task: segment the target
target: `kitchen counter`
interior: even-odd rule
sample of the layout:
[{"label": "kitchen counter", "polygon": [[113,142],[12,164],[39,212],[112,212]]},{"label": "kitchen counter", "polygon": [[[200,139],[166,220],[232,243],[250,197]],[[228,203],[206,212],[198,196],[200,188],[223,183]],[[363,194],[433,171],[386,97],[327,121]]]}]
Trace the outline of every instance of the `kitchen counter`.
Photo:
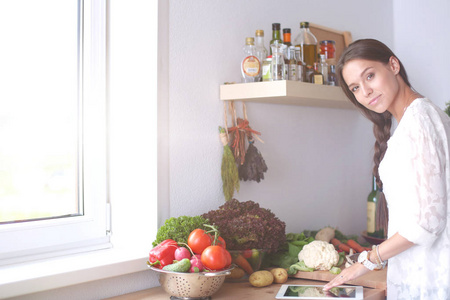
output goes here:
[{"label": "kitchen counter", "polygon": [[[211,300],[257,300],[274,299],[281,285],[282,284],[273,284],[267,287],[259,288],[253,287],[247,282],[235,283],[225,282],[218,292],[213,295]],[[109,298],[109,300],[167,300],[171,297],[166,293],[162,287],[156,287],[149,289],[140,291],[120,296]],[[380,289],[364,288],[364,299],[369,300],[385,300],[385,294],[384,290]],[[289,279],[286,284],[302,284],[323,285],[324,281],[317,281],[302,279]]]}]

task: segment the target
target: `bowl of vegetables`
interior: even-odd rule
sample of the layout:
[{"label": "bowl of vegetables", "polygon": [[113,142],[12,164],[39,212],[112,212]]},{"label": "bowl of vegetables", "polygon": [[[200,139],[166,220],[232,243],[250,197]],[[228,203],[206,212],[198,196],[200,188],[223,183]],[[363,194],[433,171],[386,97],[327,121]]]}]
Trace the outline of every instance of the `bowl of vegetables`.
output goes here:
[{"label": "bowl of vegetables", "polygon": [[159,281],[164,290],[170,295],[172,300],[177,299],[194,299],[198,300],[203,299],[208,299],[220,289],[225,280],[225,277],[231,273],[232,268],[227,269],[215,272],[206,272],[190,273],[169,271],[149,266],[151,269],[159,274]]},{"label": "bowl of vegetables", "polygon": [[219,290],[223,283],[226,276],[230,274],[233,268],[231,255],[226,248],[226,244],[215,227],[204,223],[203,228],[197,228],[191,231],[186,239],[188,243],[182,242],[178,242],[170,238],[162,241],[149,251],[148,267],[159,274],[159,282],[164,289],[171,297],[171,299],[206,299]]},{"label": "bowl of vegetables", "polygon": [[248,278],[252,273],[260,270],[264,257],[268,250],[262,249],[248,249],[246,250],[229,250],[232,258],[232,263],[234,266],[234,268],[229,276],[227,276],[226,281],[237,282],[248,279]]}]

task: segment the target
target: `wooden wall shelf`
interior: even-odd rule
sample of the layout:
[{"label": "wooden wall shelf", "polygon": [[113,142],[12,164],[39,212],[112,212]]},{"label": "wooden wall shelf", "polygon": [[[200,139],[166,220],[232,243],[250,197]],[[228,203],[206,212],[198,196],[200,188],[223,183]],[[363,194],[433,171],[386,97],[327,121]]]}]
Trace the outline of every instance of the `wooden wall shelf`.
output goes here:
[{"label": "wooden wall shelf", "polygon": [[296,81],[282,80],[279,81],[247,83],[227,84],[220,86],[220,100],[252,101],[257,102],[308,106],[347,109],[354,109],[354,107],[342,91],[340,87],[319,85]]}]

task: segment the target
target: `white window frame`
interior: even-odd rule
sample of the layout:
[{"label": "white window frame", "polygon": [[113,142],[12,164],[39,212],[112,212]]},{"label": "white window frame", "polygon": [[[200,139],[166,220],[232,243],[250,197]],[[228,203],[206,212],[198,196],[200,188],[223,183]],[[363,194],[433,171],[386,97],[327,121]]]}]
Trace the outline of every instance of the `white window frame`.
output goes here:
[{"label": "white window frame", "polygon": [[110,247],[108,231],[109,227],[107,215],[108,211],[107,193],[106,100],[106,0],[78,0],[81,21],[78,32],[79,48],[79,113],[80,123],[79,129],[82,133],[79,139],[79,165],[80,179],[79,190],[83,204],[82,215],[18,223],[0,224],[0,265],[4,265],[85,251]]},{"label": "white window frame", "polygon": [[[111,237],[113,248],[19,264],[0,267],[0,296],[6,298],[30,294],[147,270],[146,262],[153,238],[156,236],[157,224],[161,224],[169,216],[168,147],[168,50],[169,6],[167,1],[129,0],[107,1],[107,6],[111,13],[107,15],[107,20],[111,25],[111,38],[107,37],[107,42],[111,51],[108,55],[111,67],[107,65],[110,78],[108,117],[110,143],[109,166],[108,173],[110,173],[109,192],[112,208],[112,233]],[[88,285],[89,291],[84,290],[83,295],[89,294],[100,299],[126,292],[128,288],[133,288],[133,284],[115,287],[121,291],[109,295],[112,286],[104,287],[100,285]],[[142,288],[158,285],[157,275],[153,275],[153,281],[145,284]],[[158,158],[155,152],[156,142],[158,140]],[[131,156],[130,149],[136,149]]]}]

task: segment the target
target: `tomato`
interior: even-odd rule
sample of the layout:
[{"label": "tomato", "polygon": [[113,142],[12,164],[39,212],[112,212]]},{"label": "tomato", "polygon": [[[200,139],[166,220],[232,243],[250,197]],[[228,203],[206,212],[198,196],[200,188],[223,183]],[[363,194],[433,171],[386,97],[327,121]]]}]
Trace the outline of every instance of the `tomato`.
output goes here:
[{"label": "tomato", "polygon": [[201,261],[205,268],[212,270],[218,270],[222,269],[226,267],[229,259],[227,253],[228,251],[223,248],[223,247],[216,245],[215,245],[205,248],[201,256]]},{"label": "tomato", "polygon": [[211,245],[212,239],[210,235],[205,232],[205,230],[201,229],[194,229],[190,234],[188,238],[188,245],[194,253],[199,254],[201,254],[204,250],[206,248]]},{"label": "tomato", "polygon": [[225,240],[221,237],[219,235],[218,239],[217,244],[218,245],[224,248],[225,250],[226,248],[226,244]]},{"label": "tomato", "polygon": [[243,253],[244,258],[251,258],[252,256],[253,251],[250,249],[246,249],[248,250],[244,250]]},{"label": "tomato", "polygon": [[232,261],[232,258],[230,253],[228,252],[230,251],[225,250],[226,258],[227,258],[227,262],[225,268],[227,268],[231,265]]}]

